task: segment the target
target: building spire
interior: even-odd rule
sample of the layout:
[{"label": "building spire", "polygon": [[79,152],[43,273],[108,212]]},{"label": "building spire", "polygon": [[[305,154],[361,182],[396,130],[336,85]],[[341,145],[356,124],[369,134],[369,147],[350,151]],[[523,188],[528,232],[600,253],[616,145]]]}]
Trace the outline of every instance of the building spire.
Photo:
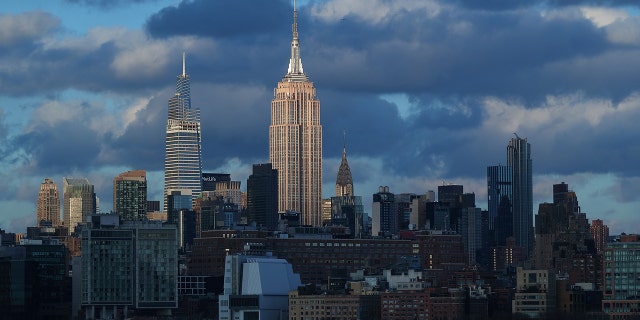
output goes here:
[{"label": "building spire", "polygon": [[297,22],[297,17],[296,0],[294,0],[293,20],[292,31],[291,54],[287,75],[286,73],[285,77],[291,81],[307,81],[308,77],[304,73],[300,53]]},{"label": "building spire", "polygon": [[343,160],[344,158],[346,162],[346,130],[347,129],[343,130]]},{"label": "building spire", "polygon": [[182,64],[182,76],[185,77],[186,75],[186,55],[185,51],[183,51]]}]

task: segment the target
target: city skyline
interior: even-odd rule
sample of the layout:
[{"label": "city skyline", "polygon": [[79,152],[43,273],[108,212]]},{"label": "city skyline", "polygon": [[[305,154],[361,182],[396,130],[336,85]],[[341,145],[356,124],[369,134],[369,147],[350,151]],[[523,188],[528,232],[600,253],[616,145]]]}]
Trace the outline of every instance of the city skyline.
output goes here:
[{"label": "city skyline", "polygon": [[[613,233],[636,232],[625,227],[640,222],[634,213],[640,205],[640,174],[634,165],[640,157],[632,143],[640,136],[634,120],[640,115],[639,83],[640,37],[635,33],[639,9],[626,1],[609,2],[608,6],[594,7],[582,0],[569,7],[560,1],[492,2],[486,5],[470,1],[297,1],[306,67],[322,98],[323,152],[323,199],[332,196],[341,158],[343,130],[349,133],[349,158],[356,194],[368,200],[381,184],[396,192],[426,193],[444,182],[464,185],[467,192],[475,192],[479,206],[486,209],[486,167],[504,163],[504,145],[515,131],[532,144],[534,215],[540,202],[552,202],[551,186],[564,180],[582,196],[581,207],[589,219],[603,219]],[[126,170],[147,170],[150,200],[161,200],[167,99],[175,92],[173,81],[182,53],[187,51],[193,104],[202,110],[204,172],[230,172],[234,180],[246,181],[253,164],[268,162],[269,107],[275,81],[286,71],[281,59],[288,54],[292,1],[255,2],[251,1],[160,1],[46,1],[12,2],[3,7],[0,24],[7,33],[1,36],[0,137],[2,187],[0,228],[21,233],[26,226],[34,225],[38,190],[43,179],[50,178],[61,186],[62,177],[87,177],[96,188],[104,212],[110,210],[113,177]]]}]

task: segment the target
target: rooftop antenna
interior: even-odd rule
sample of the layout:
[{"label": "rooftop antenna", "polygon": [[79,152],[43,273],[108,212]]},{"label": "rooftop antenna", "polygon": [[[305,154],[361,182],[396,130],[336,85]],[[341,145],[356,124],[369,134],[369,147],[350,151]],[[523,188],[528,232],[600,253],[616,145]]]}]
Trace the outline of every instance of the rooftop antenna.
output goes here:
[{"label": "rooftop antenna", "polygon": [[186,54],[184,50],[183,52],[182,63],[182,76],[185,77],[186,75],[186,66],[185,62],[186,58]]}]

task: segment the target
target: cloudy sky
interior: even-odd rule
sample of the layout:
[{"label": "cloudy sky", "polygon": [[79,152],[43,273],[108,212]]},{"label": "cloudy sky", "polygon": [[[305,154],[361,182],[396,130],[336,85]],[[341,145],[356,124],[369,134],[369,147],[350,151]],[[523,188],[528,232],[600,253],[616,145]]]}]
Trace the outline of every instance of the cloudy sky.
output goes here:
[{"label": "cloudy sky", "polygon": [[[389,186],[392,192],[423,193],[445,183],[463,184],[466,192],[475,192],[478,205],[486,209],[486,166],[506,163],[506,145],[515,133],[531,142],[534,174],[534,214],[540,202],[552,202],[552,184],[564,181],[574,190],[588,219],[603,219],[614,232],[640,232],[640,59],[640,11],[636,0],[299,0],[298,4],[301,51],[305,70],[315,84],[321,104],[324,139],[324,197],[332,196],[343,143],[343,129],[347,132],[348,159],[355,179],[355,189],[370,209],[371,196],[380,184]],[[63,177],[87,177],[96,187],[102,211],[112,210],[112,177],[126,170],[147,169],[150,199],[161,200],[163,184],[164,130],[168,98],[173,94],[183,51],[187,53],[187,71],[191,76],[193,105],[202,109],[204,171],[229,173],[245,185],[253,163],[268,162],[268,129],[273,88],[286,72],[291,38],[292,2],[287,0],[61,0],[5,1],[0,10],[0,228],[19,233],[35,223],[35,203],[40,183],[48,176],[61,186]]]}]

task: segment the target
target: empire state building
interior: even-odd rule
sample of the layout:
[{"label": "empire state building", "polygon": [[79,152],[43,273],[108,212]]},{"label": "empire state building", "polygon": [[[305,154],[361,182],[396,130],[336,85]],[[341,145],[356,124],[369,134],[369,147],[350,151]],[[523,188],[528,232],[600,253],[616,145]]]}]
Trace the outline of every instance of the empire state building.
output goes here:
[{"label": "empire state building", "polygon": [[287,73],[274,90],[274,97],[271,104],[271,124],[269,128],[269,141],[270,161],[274,169],[278,170],[278,211],[294,210],[301,213],[301,222],[306,225],[321,226],[322,186],[322,128],[320,122],[320,102],[316,96],[316,91],[308,76],[304,73],[300,53],[297,25],[297,14],[294,1],[291,54]]}]

